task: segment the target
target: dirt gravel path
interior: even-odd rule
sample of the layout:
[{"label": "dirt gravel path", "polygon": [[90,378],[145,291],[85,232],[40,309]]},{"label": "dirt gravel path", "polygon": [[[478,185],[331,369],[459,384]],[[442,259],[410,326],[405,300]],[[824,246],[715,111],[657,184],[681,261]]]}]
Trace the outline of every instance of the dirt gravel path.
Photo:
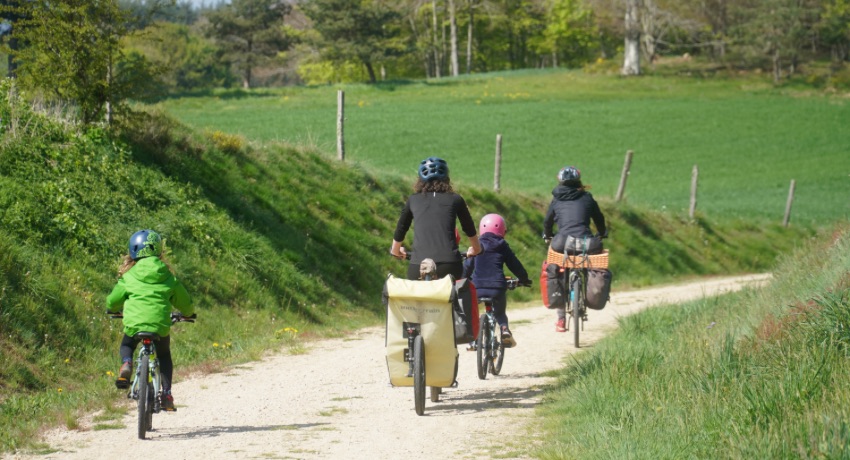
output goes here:
[{"label": "dirt gravel path", "polygon": [[[308,353],[296,355],[275,355],[258,362],[237,366],[224,373],[192,377],[177,382],[174,389],[178,405],[177,413],[161,413],[154,417],[155,430],[143,442],[135,437],[135,413],[130,411],[123,421],[125,428],[93,431],[92,416],[85,419],[78,430],[59,429],[46,433],[44,440],[55,452],[44,455],[6,455],[10,459],[92,459],[143,456],[173,459],[222,459],[245,458],[280,459],[350,459],[527,458],[530,447],[539,442],[533,411],[550,379],[542,374],[562,366],[565,357],[578,351],[571,346],[572,335],[554,332],[554,313],[541,307],[510,310],[509,315],[518,346],[507,351],[501,375],[481,380],[476,375],[475,354],[461,347],[457,388],[445,389],[440,402],[432,403],[426,395],[425,416],[415,415],[412,387],[390,388],[384,354],[384,331],[382,327],[359,330],[346,338],[310,343]],[[591,311],[580,340],[585,350],[617,326],[617,318],[660,303],[674,303],[730,291],[767,281],[769,274],[715,279],[627,292],[613,292],[605,311]],[[484,435],[485,425],[495,429],[502,436]]]}]

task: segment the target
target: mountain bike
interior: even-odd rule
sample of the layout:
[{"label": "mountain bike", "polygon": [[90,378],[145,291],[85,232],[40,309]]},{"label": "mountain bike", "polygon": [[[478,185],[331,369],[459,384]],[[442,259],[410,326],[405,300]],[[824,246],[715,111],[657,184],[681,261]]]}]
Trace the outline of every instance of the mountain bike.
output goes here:
[{"label": "mountain bike", "polygon": [[[132,384],[123,380],[116,380],[116,386],[120,389],[130,388],[127,397],[137,401],[138,417],[138,439],[145,439],[147,431],[153,431],[152,420],[153,414],[158,413],[162,410],[161,403],[162,394],[161,385],[161,375],[159,369],[159,362],[156,352],[155,342],[160,338],[156,333],[146,332],[139,332],[133,337],[140,342],[136,363],[135,375]],[[172,324],[179,322],[195,322],[194,317],[185,317],[174,311],[171,315]],[[124,315],[109,315],[114,319],[121,319]]]},{"label": "mountain bike", "polygon": [[[477,358],[477,370],[479,379],[486,379],[488,371],[493,375],[499,375],[503,364],[504,359],[505,347],[501,340],[501,331],[495,316],[492,297],[483,296],[478,298],[478,302],[484,304],[486,311],[480,317],[478,338],[475,343]],[[507,277],[507,290],[513,290],[520,284],[518,279]]]}]

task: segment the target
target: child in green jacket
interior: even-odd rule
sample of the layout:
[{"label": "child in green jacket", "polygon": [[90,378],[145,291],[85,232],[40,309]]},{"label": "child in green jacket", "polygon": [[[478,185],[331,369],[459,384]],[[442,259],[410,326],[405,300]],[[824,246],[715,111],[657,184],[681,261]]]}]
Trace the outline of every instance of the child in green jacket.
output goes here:
[{"label": "child in green jacket", "polygon": [[119,280],[107,298],[107,313],[113,314],[123,312],[124,335],[120,345],[120,353],[122,364],[116,384],[121,388],[126,388],[131,378],[133,354],[138,341],[134,336],[140,332],[155,332],[160,338],[155,342],[162,378],[162,409],[169,411],[175,410],[171,389],[173,365],[170,349],[171,310],[175,307],[183,316],[194,317],[194,311],[190,296],[185,288],[175,277],[168,266],[162,259],[162,240],[159,234],[152,230],[141,230],[132,235],[129,242],[129,251],[119,269]]}]

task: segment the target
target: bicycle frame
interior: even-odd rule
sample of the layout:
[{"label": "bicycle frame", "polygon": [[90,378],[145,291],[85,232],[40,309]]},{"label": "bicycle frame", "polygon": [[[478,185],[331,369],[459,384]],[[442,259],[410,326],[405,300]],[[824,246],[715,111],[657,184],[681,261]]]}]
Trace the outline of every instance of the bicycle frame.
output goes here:
[{"label": "bicycle frame", "polygon": [[[136,358],[135,373],[135,377],[128,394],[128,398],[138,401],[141,395],[139,395],[139,382],[144,377],[153,390],[154,396],[153,405],[153,413],[159,413],[161,410],[161,403],[160,399],[161,393],[161,377],[159,371],[159,361],[156,352],[156,348],[152,337],[143,337],[140,341],[140,348]],[[149,356],[149,361],[148,376],[141,376],[141,363],[144,356]]]}]

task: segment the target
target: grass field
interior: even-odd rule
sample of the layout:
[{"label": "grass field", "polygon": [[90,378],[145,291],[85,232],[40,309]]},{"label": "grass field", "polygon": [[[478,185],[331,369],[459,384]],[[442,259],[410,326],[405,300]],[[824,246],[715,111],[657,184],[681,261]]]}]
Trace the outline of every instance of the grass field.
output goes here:
[{"label": "grass field", "polygon": [[632,79],[553,70],[504,73],[444,80],[324,87],[222,92],[212,95],[168,100],[161,103],[165,110],[192,126],[242,135],[249,139],[276,140],[316,146],[329,155],[336,155],[336,105],[338,88],[346,92],[345,132],[347,160],[380,170],[412,175],[419,160],[433,154],[448,159],[454,180],[466,185],[492,186],[496,134],[503,135],[502,187],[547,196],[559,168],[570,163],[579,167],[596,196],[614,196],[627,149],[636,152],[625,196],[630,203],[675,213],[687,213],[693,165],[699,166],[698,210],[711,218],[744,217],[781,221],[791,179],[797,182],[792,221],[821,224],[850,217],[850,99],[776,89],[758,79],[706,79],[670,77],[644,77]]}]

